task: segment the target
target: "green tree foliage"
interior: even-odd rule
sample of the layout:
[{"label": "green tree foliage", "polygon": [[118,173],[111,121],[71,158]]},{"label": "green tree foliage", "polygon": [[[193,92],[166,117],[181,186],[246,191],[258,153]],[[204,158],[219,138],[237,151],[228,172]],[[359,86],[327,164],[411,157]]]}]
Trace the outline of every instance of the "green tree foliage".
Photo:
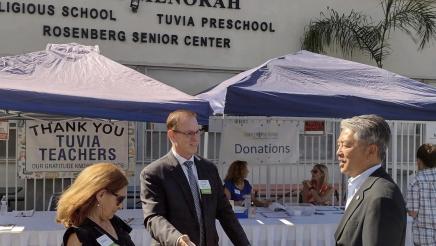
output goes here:
[{"label": "green tree foliage", "polygon": [[391,32],[398,30],[404,32],[410,36],[414,42],[418,44],[418,49],[421,50],[426,46],[431,39],[436,38],[436,15],[435,0],[381,0],[380,3],[384,15],[382,20],[377,21],[366,15],[353,10],[348,15],[339,13],[333,9],[327,8],[327,12],[322,12],[320,18],[311,22],[305,29],[304,38],[302,44],[302,48],[317,53],[325,53],[324,48],[330,45],[337,45],[345,55],[352,56],[354,50],[360,50],[367,54],[376,62],[378,67],[382,67],[384,58],[392,52],[388,42]]}]

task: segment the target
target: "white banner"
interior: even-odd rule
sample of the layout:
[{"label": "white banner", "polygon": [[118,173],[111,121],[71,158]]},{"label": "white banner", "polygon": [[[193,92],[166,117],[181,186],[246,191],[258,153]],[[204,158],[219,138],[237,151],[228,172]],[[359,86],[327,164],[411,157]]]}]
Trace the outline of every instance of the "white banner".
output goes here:
[{"label": "white banner", "polygon": [[296,163],[299,158],[299,144],[298,123],[294,121],[275,119],[229,119],[224,121],[222,138],[221,142],[220,161],[221,164],[229,164],[236,160],[243,160],[253,164],[267,164]]},{"label": "white banner", "polygon": [[426,128],[425,141],[424,143],[436,144],[436,123],[429,122],[427,123],[426,124]]},{"label": "white banner", "polygon": [[24,169],[24,173],[35,172],[77,172],[89,165],[99,162],[108,162],[117,164],[128,171],[129,161],[129,127],[128,122],[119,122],[113,123],[101,121],[68,121],[52,122],[28,120],[25,125],[25,142],[22,148],[25,148],[25,156],[20,160],[25,162]]}]

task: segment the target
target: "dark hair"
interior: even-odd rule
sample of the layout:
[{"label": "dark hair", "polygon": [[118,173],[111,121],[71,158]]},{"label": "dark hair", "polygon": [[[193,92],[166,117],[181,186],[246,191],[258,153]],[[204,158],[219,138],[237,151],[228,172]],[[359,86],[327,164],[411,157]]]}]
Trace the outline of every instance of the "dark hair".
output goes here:
[{"label": "dark hair", "polygon": [[242,179],[244,179],[243,172],[244,168],[247,168],[247,162],[245,161],[239,160],[235,160],[230,166],[227,172],[227,174],[224,180],[225,181],[230,181],[234,183]]},{"label": "dark hair", "polygon": [[416,157],[421,160],[424,166],[430,168],[436,167],[436,146],[435,146],[431,144],[423,144],[418,148]]}]

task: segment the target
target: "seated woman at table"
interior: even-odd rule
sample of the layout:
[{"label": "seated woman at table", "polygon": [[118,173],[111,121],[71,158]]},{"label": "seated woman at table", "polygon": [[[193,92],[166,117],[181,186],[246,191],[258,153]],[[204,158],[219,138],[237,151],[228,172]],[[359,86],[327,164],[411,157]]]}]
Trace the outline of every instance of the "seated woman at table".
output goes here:
[{"label": "seated woman at table", "polygon": [[302,202],[307,203],[311,203],[315,205],[332,205],[332,197],[334,190],[332,186],[328,184],[328,169],[326,165],[320,164],[315,164],[311,171],[311,180],[305,180],[301,183],[303,183],[302,198]]},{"label": "seated woman at table", "polygon": [[61,195],[58,204],[56,221],[63,224],[67,229],[63,238],[63,245],[67,246],[84,245],[88,246],[107,245],[115,245],[130,246],[134,245],[129,234],[132,229],[121,219],[115,215],[118,209],[122,207],[122,203],[126,196],[128,181],[123,171],[113,164],[107,163],[99,163],[90,166],[82,170],[71,186]]},{"label": "seated woman at table", "polygon": [[224,180],[224,192],[227,198],[234,201],[234,204],[240,206],[244,204],[244,196],[247,195],[251,196],[251,200],[255,206],[268,207],[272,202],[268,200],[261,200],[257,199],[249,182],[246,178],[249,172],[247,166],[247,162],[245,161],[236,160],[231,164],[229,168],[226,176]]}]

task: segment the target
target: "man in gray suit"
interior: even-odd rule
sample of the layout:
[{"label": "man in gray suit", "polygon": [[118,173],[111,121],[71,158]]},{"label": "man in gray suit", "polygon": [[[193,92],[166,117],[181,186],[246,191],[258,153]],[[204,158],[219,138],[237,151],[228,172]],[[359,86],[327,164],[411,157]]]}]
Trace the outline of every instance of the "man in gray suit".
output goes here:
[{"label": "man in gray suit", "polygon": [[385,171],[381,164],[386,155],[385,151],[390,139],[390,128],[384,119],[375,115],[363,115],[341,121],[341,132],[337,142],[337,154],[341,173],[349,176],[346,209],[344,215],[335,233],[336,245],[343,245],[358,246],[362,245],[375,246],[396,246],[405,244],[406,220],[406,214],[405,203],[401,192],[390,176]]},{"label": "man in gray suit", "polygon": [[145,167],[141,174],[141,197],[144,216],[144,225],[153,238],[153,245],[190,246],[194,244],[198,246],[217,246],[219,240],[216,228],[216,218],[220,221],[222,227],[234,245],[243,246],[250,244],[227,199],[224,194],[222,182],[214,164],[203,158],[196,156],[201,130],[197,122],[195,113],[185,110],[178,110],[171,113],[167,119],[167,133],[173,147],[169,153]]}]

